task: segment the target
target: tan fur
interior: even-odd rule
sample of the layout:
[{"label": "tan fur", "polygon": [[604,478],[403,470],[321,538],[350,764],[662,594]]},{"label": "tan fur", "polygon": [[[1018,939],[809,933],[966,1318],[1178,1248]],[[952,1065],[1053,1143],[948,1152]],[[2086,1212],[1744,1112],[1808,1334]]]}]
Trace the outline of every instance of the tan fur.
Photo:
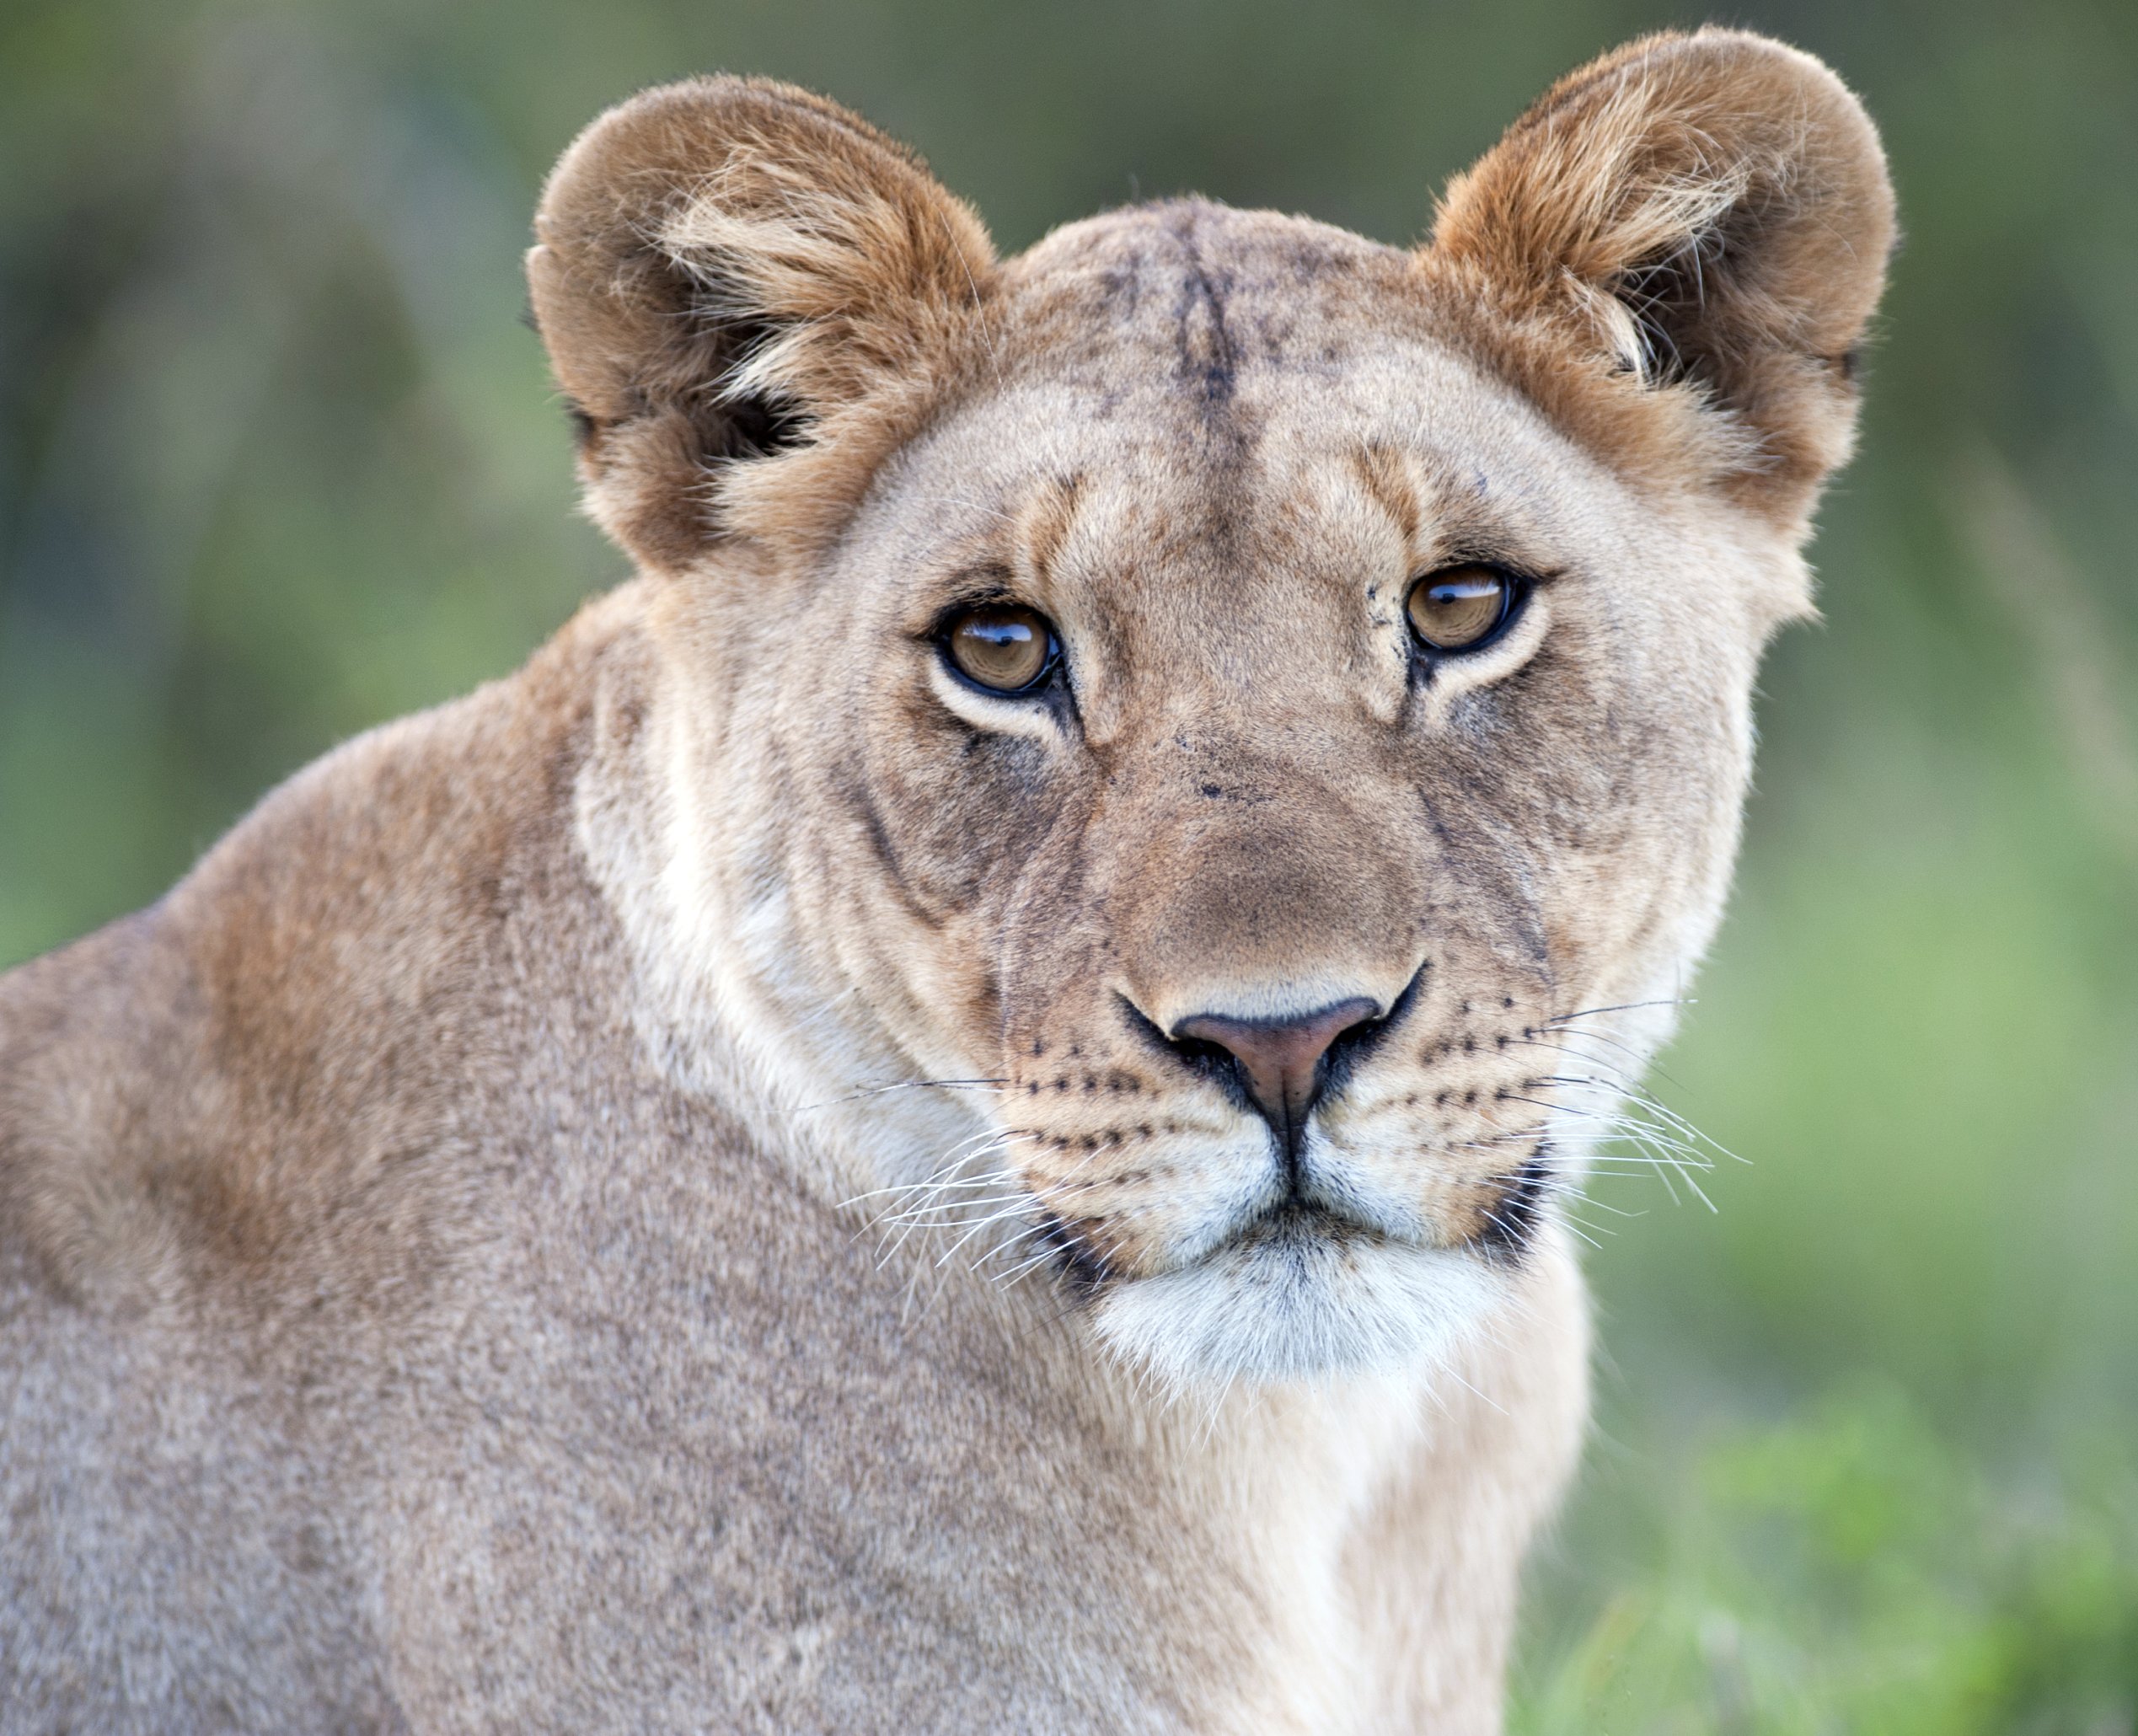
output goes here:
[{"label": "tan fur", "polygon": [[[1405,253],[1301,220],[1187,201],[1113,212],[998,264],[977,220],[903,151],[828,103],[776,85],[716,78],[644,94],[590,128],[549,183],[528,269],[560,379],[581,410],[588,506],[647,573],[586,611],[514,678],[356,742],[276,791],[160,903],[0,983],[0,1731],[238,1728],[1470,1732],[1494,1730],[1521,1554],[1573,1467],[1585,1409],[1586,1311],[1558,1201],[1670,1014],[1722,907],[1750,758],[1750,688],[1765,636],[1808,603],[1798,544],[1854,415],[1850,368],[1892,233],[1876,136],[1823,67],[1759,37],[1712,31],[1642,41],[1562,83],[1448,195],[1433,242]],[[1323,1095],[1290,1180],[1245,1098],[1162,1035],[1189,1015],[1286,1016],[1357,996],[1390,1014]],[[952,677],[930,635],[956,604],[1003,595],[1047,613],[1064,642],[1066,683],[1040,700],[990,699]],[[1403,617],[1414,576],[1483,558],[1540,581],[1505,639],[1423,672]]]}]

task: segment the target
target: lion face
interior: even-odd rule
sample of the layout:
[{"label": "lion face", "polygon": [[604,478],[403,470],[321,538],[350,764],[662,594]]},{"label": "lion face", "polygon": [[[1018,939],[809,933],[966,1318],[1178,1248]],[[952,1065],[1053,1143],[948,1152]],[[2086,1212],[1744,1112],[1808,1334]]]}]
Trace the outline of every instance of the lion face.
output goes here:
[{"label": "lion face", "polygon": [[[1541,1246],[1611,1102],[1652,1047],[1721,908],[1750,764],[1750,688],[1764,637],[1805,602],[1796,548],[1813,489],[1846,440],[1850,388],[1831,332],[1806,314],[1757,348],[1744,330],[1788,275],[1743,238],[1683,323],[1651,333],[1605,285],[1600,315],[1568,260],[1523,256],[1554,212],[1550,177],[1632,175],[1625,201],[1678,196],[1667,165],[1521,163],[1522,127],[1453,196],[1433,249],[1407,254],[1299,220],[1182,202],[1078,224],[999,267],[967,214],[873,135],[765,87],[698,86],[680,110],[580,146],[552,185],[535,290],[567,387],[590,406],[587,465],[597,513],[640,556],[699,595],[678,666],[719,745],[692,775],[726,780],[733,850],[746,850],[758,961],[892,1056],[892,1083],[955,1082],[976,1121],[950,1148],[878,1154],[913,1222],[1064,1287],[1114,1348],[1170,1379],[1275,1377],[1431,1361],[1488,1315]],[[659,369],[640,358],[626,391],[604,373],[635,316],[581,186],[718,149],[728,166],[640,222],[677,261]],[[1820,71],[1832,130],[1745,127],[1737,198],[1760,196],[1776,247],[1828,245],[1774,202],[1788,175],[1758,152],[1860,149],[1852,102]],[[726,461],[715,506],[678,507],[678,456]],[[1642,318],[1667,304],[1682,236],[1644,266]],[[1857,201],[1866,257],[1883,258],[1882,181]],[[1844,336],[1860,327],[1874,281],[1842,287]],[[1632,126],[1622,87],[1594,126]],[[674,335],[696,308],[707,324],[690,353]],[[1745,100],[1741,79],[1707,93],[1717,111]],[[603,332],[592,361],[559,332]]]},{"label": "lion face", "polygon": [[[778,685],[818,698],[784,715],[805,785],[825,792],[820,846],[870,892],[841,911],[865,979],[895,982],[913,1053],[997,1085],[985,1156],[951,1171],[973,1195],[1016,1205],[1021,1242],[1089,1296],[1102,1328],[1149,1359],[1281,1374],[1415,1351],[1525,1254],[1580,1146],[1569,1018],[1671,990],[1713,920],[1746,769],[1750,659],[1765,614],[1759,580],[1697,515],[1638,495],[1404,311],[1405,260],[1299,223],[1190,206],[1113,217],[1061,235],[1018,273],[1035,340],[1002,358],[1003,383],[901,454],[802,611],[843,619],[828,684],[814,646],[785,665]],[[1499,614],[1471,645],[1437,648],[1412,621],[1414,593],[1452,572],[1503,587]],[[971,619],[1025,630],[1022,661],[965,673],[954,635]]]}]

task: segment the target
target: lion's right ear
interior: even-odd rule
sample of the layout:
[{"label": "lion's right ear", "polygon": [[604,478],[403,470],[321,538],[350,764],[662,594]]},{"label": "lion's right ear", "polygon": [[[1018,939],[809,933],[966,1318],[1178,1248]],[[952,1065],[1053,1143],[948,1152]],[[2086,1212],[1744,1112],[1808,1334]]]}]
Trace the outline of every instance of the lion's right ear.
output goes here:
[{"label": "lion's right ear", "polygon": [[718,538],[740,535],[806,542],[835,530],[883,454],[904,436],[970,350],[995,273],[994,249],[976,215],[935,182],[915,157],[836,104],[778,83],[721,76],[651,89],[604,114],[567,150],[545,187],[528,265],[534,316],[581,429],[581,466],[590,513],[632,555],[658,569],[686,567]]}]

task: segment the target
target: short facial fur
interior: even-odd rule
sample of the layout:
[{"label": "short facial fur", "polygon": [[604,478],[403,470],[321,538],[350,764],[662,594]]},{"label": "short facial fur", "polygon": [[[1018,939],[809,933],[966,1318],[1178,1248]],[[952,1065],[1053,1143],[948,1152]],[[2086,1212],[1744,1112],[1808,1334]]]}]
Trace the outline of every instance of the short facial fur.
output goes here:
[{"label": "short facial fur", "polygon": [[[1555,86],[1445,197],[1425,244],[1390,248],[1302,219],[1181,200],[1074,223],[1011,261],[912,156],[833,104],[778,84],[713,78],[646,93],[594,123],[550,179],[528,266],[537,319],[576,417],[588,509],[642,570],[506,683],[351,744],[278,791],[153,908],[0,980],[0,1728],[1493,1730],[1521,1553],[1573,1469],[1585,1406],[1586,1318],[1559,1202],[1658,1042],[1720,914],[1750,763],[1750,685],[1768,634],[1810,606],[1799,545],[1855,421],[1855,362],[1894,233],[1882,153],[1861,106],[1817,62],[1756,36],[1707,30],[1636,42]],[[961,675],[946,645],[964,611],[1009,604],[1043,616],[1058,650],[1046,680],[1008,696]],[[1420,581],[1482,565],[1512,587],[1504,628],[1471,650],[1435,651],[1410,619]]]},{"label": "short facial fur", "polygon": [[[1750,766],[1750,684],[1766,633],[1808,605],[1798,548],[1817,481],[1845,447],[1854,404],[1850,366],[1891,236],[1876,142],[1851,99],[1801,56],[1712,34],[1637,45],[1556,89],[1448,199],[1432,244],[1410,253],[1296,219],[1182,201],[1075,223],[1000,265],[967,211],[855,123],[763,86],[704,84],[641,98],[582,140],[551,185],[533,277],[564,383],[591,405],[586,463],[595,512],[631,545],[683,573],[742,541],[766,553],[747,609],[679,583],[676,610],[708,620],[678,678],[704,695],[708,733],[769,737],[777,767],[753,790],[710,745],[703,778],[747,814],[758,874],[796,901],[796,926],[757,967],[842,1005],[883,1078],[963,1080],[977,1125],[923,1171],[881,1152],[871,1179],[942,1228],[986,1219],[968,1248],[1056,1271],[1113,1348],[1177,1380],[1294,1375],[1428,1359],[1489,1312],[1625,1074],[1656,1042],[1719,913]],[[1173,1040],[1196,1017],[1278,1022],[1355,1000],[1369,1016],[1332,1049],[1303,1126],[1274,1128],[1221,1053]],[[583,306],[621,302],[619,255],[642,272],[651,238],[669,305],[714,309],[676,410],[645,388],[614,412],[617,346],[580,347]],[[958,679],[937,630],[962,606],[1007,600],[1038,610],[1058,634],[1061,663],[1043,692],[1005,700]],[[1495,644],[1464,656],[1422,651],[1404,609],[1421,575],[1477,560],[1520,580],[1522,613]],[[705,180],[644,170],[683,160]],[[688,490],[661,466],[701,465]]]}]

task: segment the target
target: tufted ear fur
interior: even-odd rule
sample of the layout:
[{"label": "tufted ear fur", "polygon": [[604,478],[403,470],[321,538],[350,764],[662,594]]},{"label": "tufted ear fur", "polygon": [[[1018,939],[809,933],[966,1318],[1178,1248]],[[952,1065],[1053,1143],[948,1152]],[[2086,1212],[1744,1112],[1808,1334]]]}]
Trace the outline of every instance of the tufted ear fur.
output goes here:
[{"label": "tufted ear fur", "polygon": [[1855,356],[1880,292],[1894,234],[1893,199],[1878,134],[1856,97],[1818,60],[1754,34],[1713,29],[1641,39],[1567,77],[1518,120],[1492,151],[1447,190],[1424,263],[1468,287],[1502,331],[1498,347],[1529,388],[1622,455],[1685,471],[1686,459],[1777,522],[1800,528],[1825,475],[1846,456],[1855,426]]},{"label": "tufted ear fur", "polygon": [[643,92],[596,121],[566,152],[545,187],[528,265],[534,315],[581,431],[581,466],[590,513],[625,550],[653,568],[685,567],[716,539],[740,535],[806,542],[833,532],[881,456],[909,431],[965,353],[995,276],[993,247],[975,214],[934,181],[918,158],[836,104],[778,83],[721,76]]}]

